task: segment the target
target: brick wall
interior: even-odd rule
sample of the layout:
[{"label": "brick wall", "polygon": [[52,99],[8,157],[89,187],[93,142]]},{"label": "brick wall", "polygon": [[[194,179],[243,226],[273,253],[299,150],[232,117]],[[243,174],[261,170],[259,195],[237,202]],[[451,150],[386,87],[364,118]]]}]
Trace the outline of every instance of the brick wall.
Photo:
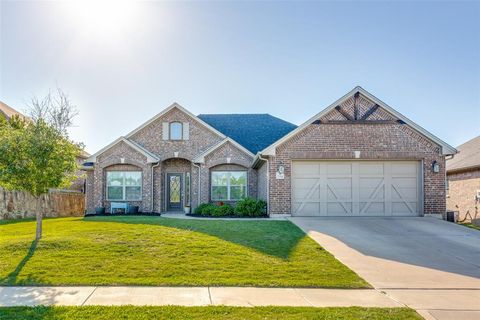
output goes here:
[{"label": "brick wall", "polygon": [[[323,124],[310,125],[276,149],[276,156],[270,158],[270,213],[291,213],[291,165],[292,159],[355,159],[354,151],[361,151],[360,159],[382,160],[424,160],[424,213],[445,213],[445,157],[440,155],[440,147],[411,129],[405,125],[399,124]],[[285,180],[275,180],[275,174],[279,165],[283,165],[285,169]],[[434,160],[440,164],[441,173],[433,173],[430,166]]]},{"label": "brick wall", "polygon": [[202,165],[201,174],[201,202],[211,202],[210,187],[210,175],[211,171],[234,170],[243,170],[247,171],[247,181],[248,185],[247,188],[248,196],[256,198],[257,196],[257,171],[251,168],[253,158],[229,142],[227,142],[216,150],[209,154],[205,158],[205,164]]},{"label": "brick wall", "polygon": [[[174,108],[130,137],[129,139],[141,145],[148,150],[159,156],[162,161],[174,157],[175,152],[178,152],[178,157],[191,160],[196,156],[222,140],[222,138],[183,112],[178,109]],[[189,123],[189,140],[163,140],[162,135],[162,126],[163,122],[175,122],[173,121],[185,122]]]},{"label": "brick wall", "polygon": [[[136,205],[140,207],[140,211],[147,212],[151,211],[151,165],[147,163],[146,157],[125,143],[120,142],[97,157],[97,161],[94,166],[93,177],[93,185],[90,187],[90,181],[87,186],[87,199],[89,202],[91,197],[90,192],[93,193],[93,205],[87,204],[88,212],[93,214],[95,207],[105,207],[108,213],[110,209],[110,202],[106,198],[106,172],[110,170],[129,170],[142,172],[142,201],[125,201],[132,205]],[[122,165],[122,157],[124,162]]]},{"label": "brick wall", "polygon": [[480,189],[480,168],[463,172],[447,173],[447,177],[449,182],[449,190],[447,198],[447,210],[459,211],[459,219],[461,220],[466,219],[466,221],[470,221],[470,219],[480,218],[480,202],[475,199],[476,191]]},{"label": "brick wall", "polygon": [[[198,168],[191,163],[195,157],[220,142],[222,138],[180,110],[175,108],[137,132],[130,139],[160,157],[160,165],[147,163],[146,157],[126,144],[122,142],[107,150],[98,156],[93,171],[89,171],[87,175],[87,209],[89,213],[93,213],[96,207],[105,206],[108,212],[110,204],[106,199],[106,171],[124,168],[142,171],[143,178],[142,195],[142,202],[131,202],[131,204],[140,206],[140,210],[146,212],[152,211],[161,213],[166,207],[165,190],[165,176],[167,172],[191,173],[191,201],[192,211],[198,204],[199,184],[198,180],[199,174]],[[227,165],[230,157],[230,163],[243,167],[248,173],[248,196],[257,197],[257,179],[256,170],[250,168],[253,158],[232,144],[227,142],[213,152],[207,155],[200,171],[201,182],[200,187],[200,193],[201,202],[207,202],[210,198],[210,170],[215,167]],[[189,122],[189,140],[171,141],[162,139],[162,123],[171,121]],[[124,158],[125,165],[121,166],[121,158]],[[152,188],[152,165],[153,167],[153,191]],[[175,157],[175,152],[178,152],[178,157]]]},{"label": "brick wall", "polygon": [[268,164],[265,162],[258,168],[257,173],[258,179],[257,177],[258,184],[257,182],[258,195],[258,199],[262,199],[266,201],[267,201],[268,193],[268,180],[267,182],[268,176]]}]

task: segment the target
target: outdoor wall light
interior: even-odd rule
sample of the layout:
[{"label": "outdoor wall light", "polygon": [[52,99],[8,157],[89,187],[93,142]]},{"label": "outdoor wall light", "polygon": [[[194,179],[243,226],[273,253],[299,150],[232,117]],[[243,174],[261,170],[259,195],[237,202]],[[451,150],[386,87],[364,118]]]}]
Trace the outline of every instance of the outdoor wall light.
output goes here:
[{"label": "outdoor wall light", "polygon": [[432,164],[432,171],[435,173],[439,173],[440,171],[440,166],[438,162],[437,161],[433,161]]}]

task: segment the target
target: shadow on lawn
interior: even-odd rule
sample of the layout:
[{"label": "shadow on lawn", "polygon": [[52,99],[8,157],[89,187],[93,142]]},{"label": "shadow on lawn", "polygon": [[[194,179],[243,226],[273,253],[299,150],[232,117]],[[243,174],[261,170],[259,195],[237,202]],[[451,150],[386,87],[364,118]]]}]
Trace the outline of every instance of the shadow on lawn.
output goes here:
[{"label": "shadow on lawn", "polygon": [[130,224],[138,224],[154,226],[161,226],[202,233],[233,243],[243,246],[251,248],[265,254],[283,259],[288,259],[293,250],[306,235],[303,231],[288,221],[234,221],[218,220],[214,221],[153,217],[123,217],[119,216],[109,217],[101,216],[103,217],[87,217],[82,220],[86,222],[110,222]]},{"label": "shadow on lawn", "polygon": [[20,262],[17,266],[14,271],[13,271],[5,277],[4,278],[0,278],[0,283],[4,283],[15,284],[17,283],[17,278],[20,273],[28,261],[31,259],[35,252],[38,243],[35,239],[31,244],[26,255]]}]

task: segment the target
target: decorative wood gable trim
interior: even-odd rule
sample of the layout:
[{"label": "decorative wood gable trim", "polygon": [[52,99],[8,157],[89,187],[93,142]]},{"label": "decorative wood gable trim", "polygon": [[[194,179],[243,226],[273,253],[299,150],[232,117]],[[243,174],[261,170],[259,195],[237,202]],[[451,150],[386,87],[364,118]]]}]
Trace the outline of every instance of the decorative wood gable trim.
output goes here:
[{"label": "decorative wood gable trim", "polygon": [[[340,123],[344,124],[348,123],[369,124],[399,123],[404,124],[441,147],[439,152],[444,155],[456,154],[457,150],[445,142],[421,127],[362,88],[358,86],[345,95],[289,133],[278,140],[260,152],[261,155],[268,156],[275,156],[277,147],[287,141],[312,124],[330,123]],[[365,100],[369,101],[370,105],[365,105]]]}]

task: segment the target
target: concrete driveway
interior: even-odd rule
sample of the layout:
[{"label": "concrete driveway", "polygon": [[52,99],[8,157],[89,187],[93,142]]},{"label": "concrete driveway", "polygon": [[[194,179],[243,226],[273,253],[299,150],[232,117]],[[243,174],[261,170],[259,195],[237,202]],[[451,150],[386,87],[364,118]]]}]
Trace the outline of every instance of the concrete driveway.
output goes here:
[{"label": "concrete driveway", "polygon": [[348,266],[376,288],[384,292],[393,299],[401,302],[419,311],[424,317],[432,319],[480,319],[480,231],[474,230],[433,218],[414,217],[382,218],[365,217],[351,218],[311,218],[293,217],[289,219],[301,228],[339,260]]}]

